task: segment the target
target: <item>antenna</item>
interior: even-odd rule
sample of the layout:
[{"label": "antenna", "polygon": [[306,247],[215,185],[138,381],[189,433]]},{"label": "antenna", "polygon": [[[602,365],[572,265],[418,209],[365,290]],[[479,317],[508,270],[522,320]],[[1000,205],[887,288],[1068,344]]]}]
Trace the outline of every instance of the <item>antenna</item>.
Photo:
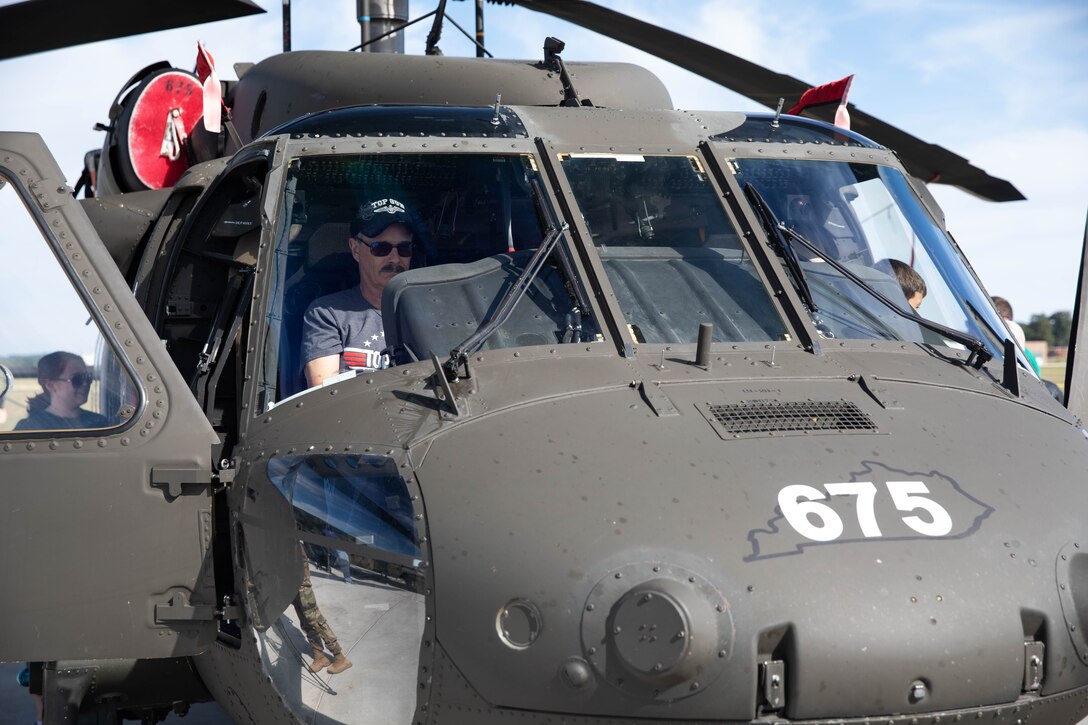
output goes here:
[{"label": "antenna", "polygon": [[779,128],[779,120],[782,110],[784,103],[784,98],[780,96],[776,109],[774,118],[770,126],[775,129]]},{"label": "antenna", "polygon": [[475,14],[476,22],[476,57],[483,58],[486,51],[484,45],[484,0],[476,0],[476,10]]},{"label": "antenna", "polygon": [[489,123],[493,126],[499,126],[501,122],[499,112],[501,101],[501,93],[496,93],[496,99],[493,105],[493,115]]},{"label": "antenna", "polygon": [[710,349],[712,342],[713,328],[713,324],[709,323],[700,323],[698,331],[695,365],[709,371],[711,366],[710,361]]},{"label": "antenna", "polygon": [[282,17],[283,39],[283,52],[291,52],[291,17],[290,0],[282,0]]}]

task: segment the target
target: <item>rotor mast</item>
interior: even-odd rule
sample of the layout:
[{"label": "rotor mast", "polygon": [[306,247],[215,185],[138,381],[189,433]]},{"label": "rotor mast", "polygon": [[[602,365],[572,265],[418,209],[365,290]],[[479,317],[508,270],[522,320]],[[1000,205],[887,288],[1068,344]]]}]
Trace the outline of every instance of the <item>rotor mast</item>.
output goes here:
[{"label": "rotor mast", "polygon": [[408,23],[409,0],[356,0],[357,12],[361,33],[362,52],[405,53],[404,32],[394,32],[386,37],[371,42],[371,40],[400,29]]}]

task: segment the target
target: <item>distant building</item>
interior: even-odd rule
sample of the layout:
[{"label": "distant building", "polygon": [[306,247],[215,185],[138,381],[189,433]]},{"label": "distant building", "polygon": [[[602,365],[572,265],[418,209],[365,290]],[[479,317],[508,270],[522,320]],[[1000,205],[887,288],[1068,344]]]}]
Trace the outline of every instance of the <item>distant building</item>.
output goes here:
[{"label": "distant building", "polygon": [[1047,361],[1049,352],[1050,352],[1048,343],[1044,340],[1026,340],[1026,348],[1034,355],[1037,361],[1042,362]]}]

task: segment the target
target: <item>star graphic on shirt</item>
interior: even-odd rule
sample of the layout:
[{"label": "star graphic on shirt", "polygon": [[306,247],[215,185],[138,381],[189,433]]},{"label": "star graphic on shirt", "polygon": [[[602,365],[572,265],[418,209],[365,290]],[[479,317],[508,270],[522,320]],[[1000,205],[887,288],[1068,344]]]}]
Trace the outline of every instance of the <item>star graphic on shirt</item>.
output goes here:
[{"label": "star graphic on shirt", "polygon": [[373,335],[372,335],[370,339],[372,340],[376,340],[379,339],[379,335],[375,334]]}]

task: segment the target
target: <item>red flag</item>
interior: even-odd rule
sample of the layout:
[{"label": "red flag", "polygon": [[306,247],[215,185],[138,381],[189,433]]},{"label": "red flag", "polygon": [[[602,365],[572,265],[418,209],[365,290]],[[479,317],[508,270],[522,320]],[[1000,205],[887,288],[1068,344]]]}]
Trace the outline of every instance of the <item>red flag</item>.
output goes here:
[{"label": "red flag", "polygon": [[839,108],[836,112],[836,125],[849,129],[849,117],[846,110],[847,98],[854,77],[852,73],[851,75],[839,80],[809,89],[802,95],[798,103],[786,113],[793,115],[799,115],[805,108],[833,104],[838,104]]},{"label": "red flag", "polygon": [[211,55],[198,40],[198,51],[195,72],[202,83],[204,100],[203,107],[203,115],[206,129],[213,133],[219,133],[221,129],[222,92],[219,80],[214,68],[214,60]]},{"label": "red flag", "polygon": [[199,40],[198,42],[198,51],[195,72],[202,84],[214,71],[214,59],[210,53]]}]

